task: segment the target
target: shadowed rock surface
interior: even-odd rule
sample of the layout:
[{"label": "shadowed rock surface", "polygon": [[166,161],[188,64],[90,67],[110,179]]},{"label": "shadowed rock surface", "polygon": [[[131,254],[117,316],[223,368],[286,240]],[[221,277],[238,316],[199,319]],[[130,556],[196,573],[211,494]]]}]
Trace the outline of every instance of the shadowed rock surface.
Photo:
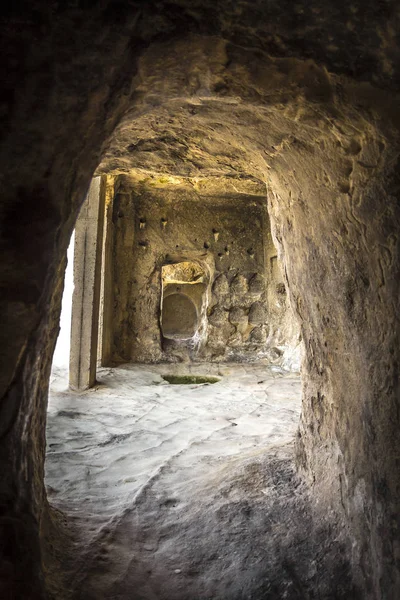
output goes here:
[{"label": "shadowed rock surface", "polygon": [[[399,543],[399,296],[399,91],[400,87],[399,6],[395,1],[234,2],[124,2],[27,2],[23,0],[1,9],[1,121],[0,158],[2,169],[0,212],[1,285],[0,462],[0,596],[38,600],[47,597],[39,531],[49,536],[48,509],[43,482],[48,381],[57,330],[68,241],[93,173],[130,176],[135,169],[151,179],[163,175],[180,178],[190,187],[212,186],[215,177],[226,190],[244,184],[266,189],[273,236],[283,265],[284,283],[304,341],[302,417],[296,443],[297,471],[329,524],[317,528],[326,543],[340,529],[350,576],[364,599],[396,599],[400,594]],[[326,571],[334,575],[336,562],[328,561]],[[54,557],[62,553],[53,534]]]}]

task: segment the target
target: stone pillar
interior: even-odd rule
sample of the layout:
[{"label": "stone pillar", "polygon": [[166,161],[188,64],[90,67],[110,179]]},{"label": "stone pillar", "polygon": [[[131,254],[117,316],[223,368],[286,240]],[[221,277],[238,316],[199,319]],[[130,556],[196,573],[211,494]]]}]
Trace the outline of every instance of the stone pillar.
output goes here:
[{"label": "stone pillar", "polygon": [[100,317],[100,323],[98,358],[98,364],[100,361],[101,366],[112,366],[113,317],[114,309],[113,268],[114,270],[113,251],[114,242],[113,221],[114,199],[114,177],[107,175],[106,180],[104,232],[103,247],[102,275],[101,292]]},{"label": "stone pillar", "polygon": [[84,390],[94,386],[96,379],[96,370],[98,339],[102,252],[103,229],[104,223],[105,187],[101,177],[95,177],[92,181],[86,198],[76,223],[75,232],[74,261],[74,287],[72,308],[70,367],[69,383],[73,390]]}]

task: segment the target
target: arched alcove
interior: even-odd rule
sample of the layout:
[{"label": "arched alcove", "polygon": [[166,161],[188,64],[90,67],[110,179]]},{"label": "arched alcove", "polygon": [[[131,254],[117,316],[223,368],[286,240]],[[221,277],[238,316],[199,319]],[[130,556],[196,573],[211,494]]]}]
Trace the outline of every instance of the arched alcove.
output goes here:
[{"label": "arched alcove", "polygon": [[[160,322],[162,335],[165,340],[173,340],[177,343],[173,344],[174,349],[180,344],[184,346],[196,336],[198,337],[207,301],[207,287],[208,277],[206,273],[206,267],[197,261],[183,259],[167,263],[161,267],[162,297],[160,309]],[[167,342],[165,348],[169,347]]]},{"label": "arched alcove", "polygon": [[198,316],[195,303],[187,296],[179,292],[164,296],[161,309],[161,324],[163,336],[166,338],[178,340],[186,340],[192,338],[195,334],[199,325],[198,320]]}]

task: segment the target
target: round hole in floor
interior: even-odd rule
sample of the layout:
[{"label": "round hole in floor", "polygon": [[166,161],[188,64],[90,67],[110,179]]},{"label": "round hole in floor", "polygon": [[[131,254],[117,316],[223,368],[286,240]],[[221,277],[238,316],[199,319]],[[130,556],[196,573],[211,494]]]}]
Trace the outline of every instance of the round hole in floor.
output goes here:
[{"label": "round hole in floor", "polygon": [[216,383],[221,380],[216,377],[203,376],[197,375],[162,375],[162,378],[169,383],[178,385],[181,384],[206,384],[204,383],[212,384]]}]

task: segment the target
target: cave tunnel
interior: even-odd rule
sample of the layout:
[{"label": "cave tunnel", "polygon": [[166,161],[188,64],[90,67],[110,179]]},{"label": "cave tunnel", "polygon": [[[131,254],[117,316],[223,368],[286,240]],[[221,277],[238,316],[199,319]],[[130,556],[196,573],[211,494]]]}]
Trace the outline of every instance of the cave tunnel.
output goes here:
[{"label": "cave tunnel", "polygon": [[[129,598],[221,599],[344,598],[394,600],[400,596],[399,537],[399,224],[399,92],[400,88],[399,5],[396,1],[312,2],[222,2],[94,3],[23,2],[1,9],[2,120],[1,274],[0,565],[0,597],[16,599]],[[136,475],[120,474],[117,454],[113,465],[96,464],[98,493],[104,492],[104,521],[98,528],[89,486],[76,509],[85,509],[93,529],[79,539],[80,521],[54,505],[52,487],[44,484],[47,405],[52,358],[58,332],[67,249],[75,227],[75,293],[72,321],[70,385],[75,394],[67,411],[49,404],[49,422],[58,422],[58,441],[48,432],[49,458],[71,437],[73,419],[90,419],[90,398],[97,397],[103,423],[114,426],[105,395],[116,373],[127,374],[114,408],[130,423],[122,395],[137,403],[139,420],[144,415],[129,378],[134,372],[143,399],[152,387],[168,386],[142,365],[186,364],[188,359],[212,365],[211,374],[234,372],[244,378],[238,398],[248,384],[248,412],[226,424],[220,413],[209,417],[221,425],[215,456],[206,459],[218,467],[200,498],[189,467],[186,471],[187,503],[177,501],[183,485],[171,476],[171,495],[152,495],[145,481],[137,494],[129,491]],[[188,354],[161,344],[162,268],[171,253],[171,264],[186,260],[204,266],[199,313],[200,341]],[[229,463],[217,462],[230,451],[221,431],[229,431],[229,443],[240,449],[240,427],[273,405],[255,402],[275,378],[274,369],[284,370],[274,406],[282,411],[270,423],[272,435],[285,411],[296,424],[288,444],[271,446],[267,461],[258,444],[248,445]],[[181,565],[165,536],[186,520],[188,504],[198,510],[198,528],[180,542],[188,557]],[[293,357],[301,348],[301,417],[288,404]],[[109,474],[111,470],[126,492],[125,517],[115,526]],[[141,522],[138,511],[146,500],[165,520]],[[133,438],[126,429],[110,438],[100,437],[99,449]],[[82,440],[72,440],[67,457],[88,452]],[[224,404],[224,378],[209,388]],[[152,483],[169,470],[167,462],[153,471]],[[206,385],[193,391],[206,403],[210,393]],[[196,410],[189,444],[196,447]],[[107,385],[96,385],[96,374],[102,368]],[[91,478],[83,469],[74,476],[83,483]],[[225,482],[217,505],[212,491]],[[183,447],[172,447],[168,449],[179,460]],[[151,567],[141,558],[148,553],[154,560]],[[230,539],[220,524],[230,522]],[[244,364],[254,363],[253,380]],[[47,461],[47,470],[57,469],[57,463]]]}]

